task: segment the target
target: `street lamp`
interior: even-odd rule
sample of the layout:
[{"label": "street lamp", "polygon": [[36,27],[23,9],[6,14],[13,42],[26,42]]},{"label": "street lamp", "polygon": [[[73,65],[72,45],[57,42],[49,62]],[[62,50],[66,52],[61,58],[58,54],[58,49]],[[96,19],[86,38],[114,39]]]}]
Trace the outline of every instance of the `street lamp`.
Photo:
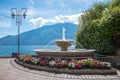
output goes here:
[{"label": "street lamp", "polygon": [[16,24],[18,27],[18,55],[20,55],[20,25],[22,25],[22,18],[26,18],[26,14],[27,10],[26,8],[23,8],[19,10],[15,9],[17,8],[12,8],[11,11],[12,12],[11,16],[13,19],[16,18]]}]

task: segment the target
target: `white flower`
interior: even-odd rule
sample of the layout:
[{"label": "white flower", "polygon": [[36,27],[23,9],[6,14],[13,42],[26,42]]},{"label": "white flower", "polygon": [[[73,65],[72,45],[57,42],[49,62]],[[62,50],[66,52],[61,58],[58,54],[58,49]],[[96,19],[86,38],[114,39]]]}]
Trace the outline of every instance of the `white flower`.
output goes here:
[{"label": "white flower", "polygon": [[71,63],[68,63],[68,66],[72,68],[75,68],[75,64],[73,62],[69,62]]},{"label": "white flower", "polygon": [[49,64],[49,66],[53,66],[52,67],[57,63],[54,61],[50,61]]}]

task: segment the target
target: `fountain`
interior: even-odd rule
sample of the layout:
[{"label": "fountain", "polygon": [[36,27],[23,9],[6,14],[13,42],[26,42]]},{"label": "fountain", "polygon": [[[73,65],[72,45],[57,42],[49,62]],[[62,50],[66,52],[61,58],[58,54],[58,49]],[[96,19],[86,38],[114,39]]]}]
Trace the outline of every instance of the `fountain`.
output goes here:
[{"label": "fountain", "polygon": [[[99,74],[103,74],[101,75],[110,74],[117,74],[117,71],[115,69],[111,68],[111,63],[108,62],[102,62],[103,58],[101,58],[101,60],[102,61],[98,61],[97,59],[93,59],[89,57],[92,57],[92,53],[96,50],[92,49],[73,49],[69,50],[68,47],[74,42],[71,40],[66,40],[65,35],[65,28],[63,28],[62,39],[63,40],[57,40],[55,41],[56,45],[60,47],[61,48],[61,52],[59,49],[59,51],[55,50],[38,50],[40,49],[33,50],[37,53],[38,57],[33,56],[29,55],[20,55],[18,59],[15,60],[15,62],[25,67],[27,67],[31,69],[35,69],[45,71],[60,73],[75,74],[79,74],[77,75],[84,74],[96,74],[94,75]],[[87,56],[88,58],[86,58]],[[98,60],[99,59],[100,59],[99,57]],[[106,59],[104,60],[106,61]]]},{"label": "fountain", "polygon": [[72,57],[70,58],[77,57],[88,57],[92,56],[92,53],[96,50],[92,49],[88,50],[89,49],[80,49],[68,50],[68,46],[69,48],[73,42],[72,40],[66,40],[65,33],[65,29],[63,26],[62,33],[62,40],[55,40],[56,45],[62,49],[58,51],[56,50],[44,50],[36,49],[34,50],[37,54],[39,57],[46,56],[50,57],[48,56],[53,57],[62,57],[69,58]]}]

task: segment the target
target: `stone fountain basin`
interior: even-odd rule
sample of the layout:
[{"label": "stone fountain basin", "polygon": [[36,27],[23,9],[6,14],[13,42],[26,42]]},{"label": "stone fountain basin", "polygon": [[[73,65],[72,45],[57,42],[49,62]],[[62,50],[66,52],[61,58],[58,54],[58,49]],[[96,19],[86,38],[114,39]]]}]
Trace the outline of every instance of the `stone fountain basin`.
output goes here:
[{"label": "stone fountain basin", "polygon": [[34,51],[36,52],[39,57],[45,56],[56,57],[88,57],[92,56],[94,51],[96,50],[92,49],[78,49],[65,51],[61,51],[49,50],[45,50],[35,49]]}]

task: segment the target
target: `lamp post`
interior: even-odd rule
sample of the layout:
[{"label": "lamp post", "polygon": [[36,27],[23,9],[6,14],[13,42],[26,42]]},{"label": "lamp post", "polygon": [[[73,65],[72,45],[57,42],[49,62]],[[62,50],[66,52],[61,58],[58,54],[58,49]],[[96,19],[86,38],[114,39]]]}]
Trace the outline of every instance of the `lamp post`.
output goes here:
[{"label": "lamp post", "polygon": [[16,24],[18,27],[18,55],[20,55],[20,25],[22,25],[22,18],[26,18],[26,14],[27,10],[26,8],[22,8],[19,10],[15,9],[17,8],[12,8],[11,11],[12,12],[11,16],[13,19],[16,18]]}]

